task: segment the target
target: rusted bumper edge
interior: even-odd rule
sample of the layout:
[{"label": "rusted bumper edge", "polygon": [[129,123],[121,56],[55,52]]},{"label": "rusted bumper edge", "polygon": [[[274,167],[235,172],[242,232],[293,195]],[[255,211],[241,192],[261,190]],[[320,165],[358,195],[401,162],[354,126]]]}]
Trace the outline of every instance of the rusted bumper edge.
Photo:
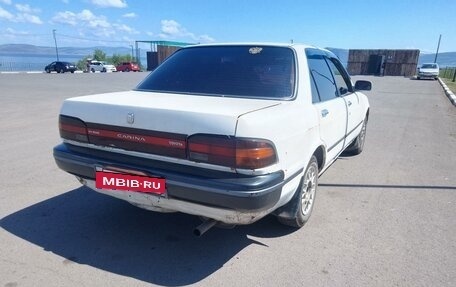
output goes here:
[{"label": "rusted bumper edge", "polygon": [[[229,223],[246,224],[244,219],[239,222],[230,222],[240,220],[235,218],[245,213],[247,218],[262,216],[272,211],[276,206],[280,198],[283,186],[295,177],[295,175],[284,181],[284,173],[280,171],[264,175],[251,176],[225,172],[206,170],[190,167],[183,167],[174,163],[166,163],[159,161],[76,146],[64,143],[55,147],[53,151],[55,161],[61,169],[80,178],[82,183],[96,191],[122,199],[143,208],[159,211],[177,211],[214,218],[206,214],[202,214],[202,207],[207,208],[205,212],[212,213],[216,210],[227,212],[233,216]],[[111,166],[144,172],[147,175],[165,178],[167,191],[166,197],[136,192],[127,192],[112,190],[101,190],[96,188],[94,183],[96,167],[100,166]],[[227,222],[226,218],[220,221]],[[192,212],[195,208],[198,212]]]}]

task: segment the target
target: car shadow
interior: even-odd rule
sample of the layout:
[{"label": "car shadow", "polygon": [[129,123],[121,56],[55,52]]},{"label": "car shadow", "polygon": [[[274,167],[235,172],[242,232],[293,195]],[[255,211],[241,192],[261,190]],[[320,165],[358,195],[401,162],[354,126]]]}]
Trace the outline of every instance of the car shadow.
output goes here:
[{"label": "car shadow", "polygon": [[[201,222],[197,217],[179,213],[171,213],[167,214],[151,212],[137,208],[125,202],[102,195],[85,188],[81,187],[23,209],[1,219],[0,226],[9,232],[42,248],[65,258],[61,264],[84,264],[110,272],[155,284],[170,286],[180,286],[195,283],[215,272],[242,250],[252,244],[259,244],[267,248],[266,244],[260,242],[262,238],[279,237],[292,233],[294,229],[283,227],[271,216],[265,218],[254,224],[246,226],[239,226],[233,229],[223,229],[213,228],[201,237],[195,237],[191,231]],[[252,236],[257,239],[248,238]]]}]

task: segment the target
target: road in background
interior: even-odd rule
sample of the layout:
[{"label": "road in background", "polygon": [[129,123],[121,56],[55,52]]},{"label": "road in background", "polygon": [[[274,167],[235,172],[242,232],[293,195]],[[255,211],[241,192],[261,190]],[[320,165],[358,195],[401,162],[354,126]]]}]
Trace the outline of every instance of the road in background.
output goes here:
[{"label": "road in background", "polygon": [[396,77],[362,77],[373,82],[373,90],[367,93],[372,104],[365,149],[360,156],[340,158],[321,178],[314,213],[305,227],[297,231],[282,226],[271,216],[249,226],[239,226],[232,230],[213,229],[200,238],[193,237],[192,230],[199,222],[198,218],[183,214],[160,214],[139,209],[119,200],[98,194],[80,186],[75,179],[57,168],[52,158],[52,147],[59,143],[57,120],[60,105],[65,98],[94,93],[127,90],[133,88],[147,73],[113,73],[107,74],[34,74],[0,75],[0,131],[1,135],[0,150],[2,157],[0,173],[0,286],[145,286],[154,285],[177,286],[194,284],[198,286],[456,286],[456,111],[436,81],[419,81]]}]

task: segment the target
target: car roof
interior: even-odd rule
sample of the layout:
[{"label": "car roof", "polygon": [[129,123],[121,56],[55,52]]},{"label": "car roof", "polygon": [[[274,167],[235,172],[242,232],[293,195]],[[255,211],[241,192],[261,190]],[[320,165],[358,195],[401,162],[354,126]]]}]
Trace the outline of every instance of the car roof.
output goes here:
[{"label": "car roof", "polygon": [[290,43],[270,42],[229,42],[223,43],[209,43],[203,44],[189,45],[185,47],[207,46],[259,46],[268,46],[287,47],[302,46],[304,47],[317,48],[313,46],[297,43]]},{"label": "car roof", "polygon": [[306,44],[298,43],[289,43],[267,42],[232,42],[230,43],[211,43],[203,44],[189,45],[182,48],[187,49],[187,48],[204,47],[209,47],[232,46],[263,46],[278,47],[291,48],[296,50],[305,49],[309,48],[319,50],[336,58],[338,57],[332,52],[326,49]]}]

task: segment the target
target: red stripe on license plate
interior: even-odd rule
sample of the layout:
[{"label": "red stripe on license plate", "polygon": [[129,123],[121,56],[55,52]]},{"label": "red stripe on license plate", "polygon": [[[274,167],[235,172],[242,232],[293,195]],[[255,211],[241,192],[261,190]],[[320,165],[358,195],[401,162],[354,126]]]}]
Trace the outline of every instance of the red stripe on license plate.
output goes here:
[{"label": "red stripe on license plate", "polygon": [[166,182],[164,178],[158,178],[135,175],[101,171],[96,171],[96,188],[101,189],[121,190],[126,191],[135,191],[149,193],[160,194],[164,194],[166,191]]}]

